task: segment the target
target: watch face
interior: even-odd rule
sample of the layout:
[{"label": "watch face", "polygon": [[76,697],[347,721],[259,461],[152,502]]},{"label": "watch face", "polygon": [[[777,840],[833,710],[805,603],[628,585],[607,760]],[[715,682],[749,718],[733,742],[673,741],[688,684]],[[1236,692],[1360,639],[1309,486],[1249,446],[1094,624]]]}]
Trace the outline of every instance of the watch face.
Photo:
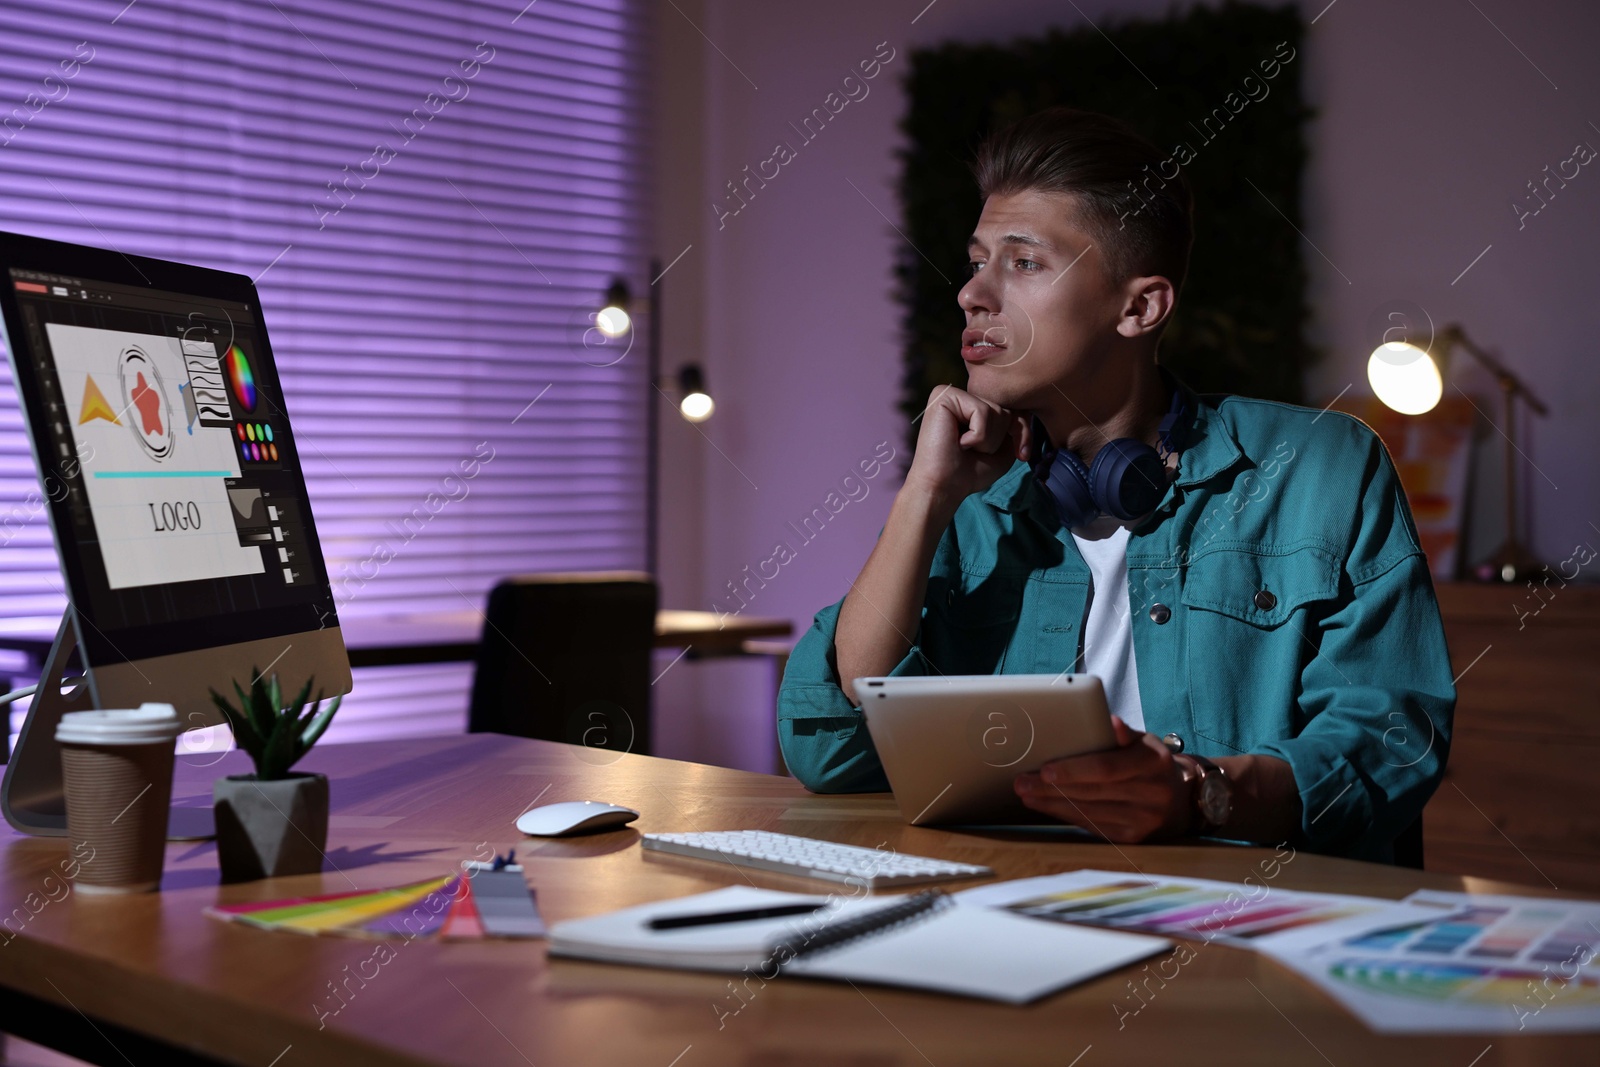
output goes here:
[{"label": "watch face", "polygon": [[1214,826],[1219,826],[1225,823],[1231,811],[1231,791],[1225,783],[1219,779],[1219,775],[1213,773],[1205,776],[1201,783],[1199,805],[1202,814],[1207,821]]}]

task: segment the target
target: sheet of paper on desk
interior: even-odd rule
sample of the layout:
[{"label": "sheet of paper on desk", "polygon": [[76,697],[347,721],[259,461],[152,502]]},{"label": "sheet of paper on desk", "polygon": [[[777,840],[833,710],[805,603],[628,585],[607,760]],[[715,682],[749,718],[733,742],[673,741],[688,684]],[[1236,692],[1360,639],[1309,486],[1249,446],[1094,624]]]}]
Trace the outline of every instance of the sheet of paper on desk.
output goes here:
[{"label": "sheet of paper on desk", "polygon": [[1083,870],[974,887],[957,895],[963,902],[1000,908],[1048,920],[1212,941],[1259,949],[1317,945],[1336,937],[1357,935],[1410,922],[1428,921],[1438,916],[1438,908],[1374,898],[1289,890],[1264,879],[1244,884],[1192,878]]},{"label": "sheet of paper on desk", "polygon": [[1448,909],[1448,915],[1428,922],[1353,938],[1344,938],[1316,948],[1272,955],[1345,1005],[1375,1031],[1391,1033],[1523,1033],[1600,1031],[1600,904],[1566,900],[1421,891],[1406,899],[1416,904]]}]

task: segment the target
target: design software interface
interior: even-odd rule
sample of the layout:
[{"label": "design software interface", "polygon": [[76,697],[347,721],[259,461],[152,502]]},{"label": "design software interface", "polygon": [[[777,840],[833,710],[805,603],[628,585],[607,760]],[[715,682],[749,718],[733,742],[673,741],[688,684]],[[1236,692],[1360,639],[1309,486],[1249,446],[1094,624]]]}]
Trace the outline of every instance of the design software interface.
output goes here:
[{"label": "design software interface", "polygon": [[275,369],[264,356],[255,308],[174,293],[13,269],[10,274],[26,334],[26,351],[14,355],[29,360],[48,424],[33,428],[51,498],[63,502],[73,537],[60,539],[83,578],[93,624],[116,642],[117,632],[265,609],[287,612],[296,629],[332,615],[302,513],[308,507]]}]

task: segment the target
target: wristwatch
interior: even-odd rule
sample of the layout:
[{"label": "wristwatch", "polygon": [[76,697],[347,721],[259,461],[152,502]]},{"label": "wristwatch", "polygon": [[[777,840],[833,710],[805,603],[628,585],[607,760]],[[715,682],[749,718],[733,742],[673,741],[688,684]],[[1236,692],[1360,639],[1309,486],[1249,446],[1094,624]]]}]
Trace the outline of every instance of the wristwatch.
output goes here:
[{"label": "wristwatch", "polygon": [[1186,753],[1187,758],[1194,761],[1198,769],[1199,780],[1195,797],[1196,809],[1201,823],[1196,829],[1204,832],[1217,830],[1226,823],[1232,811],[1232,784],[1222,769],[1206,757]]}]

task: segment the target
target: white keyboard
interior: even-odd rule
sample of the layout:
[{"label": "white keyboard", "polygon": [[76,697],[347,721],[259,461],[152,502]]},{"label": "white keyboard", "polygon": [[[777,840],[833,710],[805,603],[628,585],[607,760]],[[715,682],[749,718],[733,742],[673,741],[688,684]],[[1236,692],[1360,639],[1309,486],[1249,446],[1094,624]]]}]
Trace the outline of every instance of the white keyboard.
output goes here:
[{"label": "white keyboard", "polygon": [[869,890],[992,875],[992,868],[910,855],[766,831],[747,830],[703,832],[643,834],[643,849],[722,862],[741,867],[851,884],[865,884]]}]

